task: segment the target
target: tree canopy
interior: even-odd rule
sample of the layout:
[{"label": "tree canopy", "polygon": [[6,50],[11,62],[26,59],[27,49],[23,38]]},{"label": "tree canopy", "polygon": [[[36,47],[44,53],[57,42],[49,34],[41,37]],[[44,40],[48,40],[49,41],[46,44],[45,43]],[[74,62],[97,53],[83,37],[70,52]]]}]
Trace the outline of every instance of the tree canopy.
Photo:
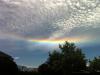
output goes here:
[{"label": "tree canopy", "polygon": [[76,47],[74,43],[65,42],[65,44],[61,45],[59,45],[59,47],[60,51],[56,50],[54,50],[54,51],[49,53],[49,57],[46,63],[51,71],[54,73],[59,73],[60,75],[60,73],[64,75],[68,74],[69,73],[76,72],[80,72],[85,70],[86,68],[86,63],[85,54],[83,53],[82,52],[80,48]]},{"label": "tree canopy", "polygon": [[19,71],[18,70],[16,63],[14,62],[12,57],[7,54],[6,54],[2,52],[0,52],[0,74],[6,75],[4,74],[13,75],[17,75],[15,74]]},{"label": "tree canopy", "polygon": [[90,72],[100,72],[100,56],[98,57],[93,57],[95,58],[91,61],[90,62],[89,68]]}]

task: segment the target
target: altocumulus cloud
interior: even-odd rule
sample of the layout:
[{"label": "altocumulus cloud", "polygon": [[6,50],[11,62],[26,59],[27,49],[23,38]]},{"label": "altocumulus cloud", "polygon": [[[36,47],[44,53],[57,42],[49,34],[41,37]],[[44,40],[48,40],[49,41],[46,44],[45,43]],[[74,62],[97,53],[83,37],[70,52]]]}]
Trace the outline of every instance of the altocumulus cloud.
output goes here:
[{"label": "altocumulus cloud", "polygon": [[[28,40],[31,38],[35,39],[36,38],[41,39],[45,38],[50,39],[62,38],[69,37],[88,36],[89,37],[94,36],[93,32],[94,34],[95,31],[95,37],[96,38],[100,37],[100,36],[96,37],[100,31],[98,30],[100,27],[100,5],[100,1],[98,0],[0,0],[0,43],[0,49],[4,49],[5,50],[9,48],[9,49],[13,50],[21,50],[30,49],[30,50],[37,47],[38,46],[42,46],[40,47],[41,49],[43,45],[41,45],[37,43],[30,43],[26,40]],[[82,34],[82,33],[87,33],[83,35]],[[90,32],[92,31],[93,33]]]}]

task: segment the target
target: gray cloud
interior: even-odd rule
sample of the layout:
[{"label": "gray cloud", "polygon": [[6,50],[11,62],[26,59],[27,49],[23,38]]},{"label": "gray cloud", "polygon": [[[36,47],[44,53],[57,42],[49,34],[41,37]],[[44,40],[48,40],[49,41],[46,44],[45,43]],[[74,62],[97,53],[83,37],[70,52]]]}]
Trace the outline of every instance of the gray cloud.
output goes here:
[{"label": "gray cloud", "polygon": [[[16,41],[21,40],[24,38],[24,43],[21,42],[25,47],[22,48],[28,49],[30,44],[25,41],[27,37],[32,38],[49,38],[47,39],[54,38],[52,39],[63,37],[69,37],[73,35],[73,37],[76,36],[84,36],[80,34],[84,33],[85,35],[92,36],[97,36],[99,31],[98,29],[100,28],[100,7],[100,1],[98,0],[60,0],[0,0],[0,37],[2,37],[0,41],[1,41],[0,48],[10,47],[14,49],[22,49],[19,47],[21,47],[20,45],[16,45]],[[7,41],[8,39],[12,39],[13,37],[14,41],[12,42],[11,40]],[[1,40],[4,38],[5,38],[5,40]],[[32,47],[34,47],[33,44]],[[37,44],[36,48],[38,46]],[[97,30],[98,32],[95,31]],[[11,34],[8,34],[9,33]]]},{"label": "gray cloud", "polygon": [[[48,33],[51,34],[54,32],[59,32],[63,33],[63,32],[68,30],[68,31],[74,28],[75,27],[79,27],[83,24],[80,23],[89,22],[90,24],[90,20],[94,17],[94,19],[96,18],[94,14],[96,9],[99,2],[98,0],[96,2],[92,1],[90,1],[89,0],[90,4],[86,5],[86,2],[89,2],[87,1],[85,2],[78,0],[72,1],[74,0],[68,0],[69,2],[68,4],[67,0],[60,1],[60,0],[56,2],[51,0],[52,1],[45,1],[45,2],[37,0],[36,3],[34,0],[34,2],[30,0],[31,1],[24,0],[26,1],[20,0],[16,1],[9,0],[5,0],[5,2],[3,2],[4,6],[2,5],[1,4],[2,8],[1,7],[2,12],[0,12],[1,16],[1,25],[3,25],[0,30],[3,31],[7,31],[12,32],[12,31],[19,34],[20,35],[27,35],[32,37],[32,36],[36,35],[36,36],[40,35],[41,37],[41,33],[45,36],[49,36]],[[17,5],[13,2],[19,2],[20,4],[21,5]],[[99,10],[98,12],[95,13],[99,13]],[[24,4],[25,2],[26,4],[26,5]],[[76,2],[77,4],[77,5],[75,4]],[[81,9],[84,8],[84,10]],[[94,25],[89,25],[92,26]],[[94,3],[94,7],[93,5]]]}]

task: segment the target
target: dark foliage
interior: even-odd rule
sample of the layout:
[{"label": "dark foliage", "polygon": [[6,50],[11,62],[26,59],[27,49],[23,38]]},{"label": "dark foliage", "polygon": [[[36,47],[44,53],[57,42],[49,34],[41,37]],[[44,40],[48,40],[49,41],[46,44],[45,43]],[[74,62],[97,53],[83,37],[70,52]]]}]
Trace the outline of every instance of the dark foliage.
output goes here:
[{"label": "dark foliage", "polygon": [[[73,43],[69,43],[67,42],[63,45],[59,45],[59,47],[61,51],[56,51],[56,50],[50,53],[49,52],[49,57],[46,63],[46,66],[42,65],[42,68],[40,65],[39,70],[41,68],[40,72],[44,72],[44,71],[42,70],[46,69],[47,70],[46,68],[50,68],[49,69],[48,71],[50,72],[51,71],[54,75],[54,73],[57,74],[57,73],[63,75],[72,74],[74,72],[81,72],[86,70],[86,61],[85,56],[82,52],[81,49],[77,48]],[[46,72],[45,73],[49,74],[48,73],[49,72]]]},{"label": "dark foliage", "polygon": [[5,74],[12,75],[16,75],[18,73],[18,69],[16,63],[14,62],[12,57],[2,52],[0,52],[0,74],[5,75]]},{"label": "dark foliage", "polygon": [[51,74],[50,73],[49,65],[44,63],[45,64],[40,65],[38,69],[39,72],[43,75]]},{"label": "dark foliage", "polygon": [[92,61],[90,61],[89,71],[93,73],[94,71],[94,73],[99,72],[100,74],[100,55],[99,57],[95,57]]},{"label": "dark foliage", "polygon": [[37,72],[32,72],[20,71],[18,75],[39,75],[39,73]]}]

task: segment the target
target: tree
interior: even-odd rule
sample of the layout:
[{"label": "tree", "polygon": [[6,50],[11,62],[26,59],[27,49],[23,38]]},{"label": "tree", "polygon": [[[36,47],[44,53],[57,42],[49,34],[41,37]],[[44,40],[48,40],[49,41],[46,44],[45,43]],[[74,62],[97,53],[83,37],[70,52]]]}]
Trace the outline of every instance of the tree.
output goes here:
[{"label": "tree", "polygon": [[68,72],[66,73],[70,72],[69,73],[75,72],[79,72],[83,70],[85,70],[86,66],[86,62],[85,55],[83,54],[81,49],[77,47],[76,47],[74,43],[65,42],[65,44],[63,45],[59,45],[60,50],[61,48],[62,55],[62,59],[63,73],[67,74],[65,73]]},{"label": "tree", "polygon": [[5,75],[5,74],[12,75],[16,75],[18,73],[18,69],[16,63],[14,62],[12,57],[2,52],[0,52],[0,74]]},{"label": "tree", "polygon": [[55,50],[53,52],[49,53],[49,57],[47,61],[47,63],[49,66],[49,67],[53,74],[56,73],[54,74],[60,73],[58,74],[62,74],[62,69],[61,60],[62,58],[60,57],[62,57],[60,52],[59,52]]},{"label": "tree", "polygon": [[82,71],[86,69],[86,61],[85,56],[82,52],[80,48],[76,47],[74,43],[65,42],[65,44],[63,45],[59,45],[60,51],[57,51],[57,50],[51,53],[49,53],[49,57],[47,62],[46,62],[49,66],[51,68],[52,72],[58,72],[63,73],[63,75],[69,74],[69,73]]},{"label": "tree", "polygon": [[38,69],[38,71],[40,74],[41,75],[45,75],[50,74],[49,65],[45,63],[41,65],[40,65]]},{"label": "tree", "polygon": [[48,62],[46,62],[43,64],[39,66],[38,71],[41,73],[39,74],[46,75],[52,75],[60,73],[59,74],[59,75],[63,74],[61,72],[61,67],[60,69],[61,65],[61,61],[60,63],[61,56],[60,53],[54,50],[53,52],[49,53],[49,57],[47,61]]},{"label": "tree", "polygon": [[90,60],[90,64],[89,68],[90,72],[100,72],[100,55],[99,57],[95,57],[91,62]]}]

